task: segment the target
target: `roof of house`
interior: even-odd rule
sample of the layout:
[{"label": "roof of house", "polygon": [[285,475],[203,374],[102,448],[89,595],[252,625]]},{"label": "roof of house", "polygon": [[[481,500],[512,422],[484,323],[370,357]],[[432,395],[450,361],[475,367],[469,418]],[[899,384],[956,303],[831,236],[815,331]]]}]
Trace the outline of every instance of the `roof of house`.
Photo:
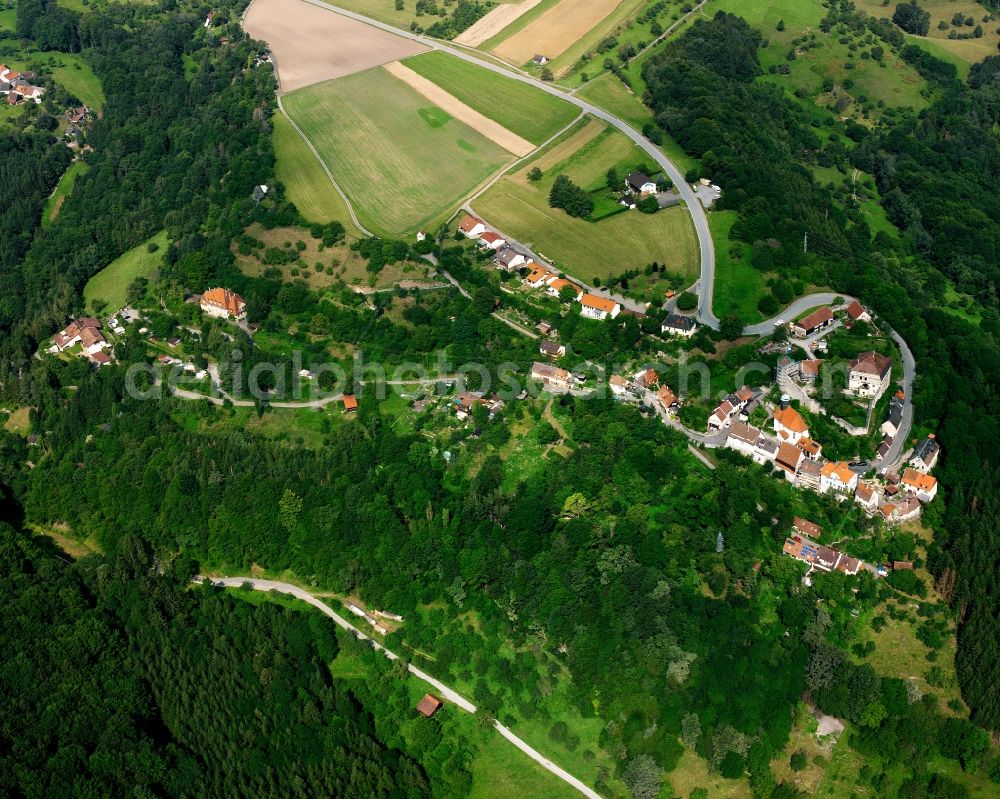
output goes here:
[{"label": "roof of house", "polygon": [[747,386],[743,386],[738,390],[736,391],[735,396],[742,402],[747,402],[754,397],[754,391]]},{"label": "roof of house", "polygon": [[506,248],[497,254],[496,260],[505,264],[508,265],[519,258],[523,260],[525,256],[516,250],[510,248]]},{"label": "roof of house", "polygon": [[344,410],[348,411],[352,410],[356,410],[358,407],[358,402],[356,396],[352,395],[344,395],[342,399],[343,403]]},{"label": "roof of house", "polygon": [[696,324],[693,318],[673,313],[669,313],[664,320],[662,326],[678,330],[686,331],[695,329]]},{"label": "roof of house", "polygon": [[558,293],[565,287],[572,287],[578,295],[581,290],[580,287],[568,280],[563,278],[558,278],[549,284],[550,289]]},{"label": "roof of house", "polygon": [[777,455],[775,459],[777,464],[786,468],[794,472],[797,468],[803,456],[801,451],[793,445],[786,442],[779,443]]},{"label": "roof of house", "polygon": [[940,448],[934,436],[932,435],[920,441],[914,449],[913,457],[918,458],[926,463],[934,458],[937,454]]},{"label": "roof of house", "polygon": [[841,483],[848,484],[855,480],[857,476],[850,468],[846,461],[830,461],[823,465],[822,470],[822,475],[829,479],[835,479]]},{"label": "roof of house", "polygon": [[890,403],[887,416],[887,420],[895,426],[898,427],[902,419],[904,405],[903,401],[893,397]]},{"label": "roof of house", "polygon": [[818,359],[808,359],[800,362],[800,371],[802,375],[816,377],[819,373],[820,367],[823,361]]},{"label": "roof of house", "polygon": [[818,480],[822,477],[822,471],[820,465],[815,461],[806,459],[802,461],[799,467],[799,473],[801,476],[808,477]]},{"label": "roof of house", "polygon": [[629,174],[627,178],[627,183],[633,187],[640,187],[645,184],[652,182],[649,177],[643,172],[637,170]]},{"label": "roof of house", "polygon": [[815,523],[806,519],[799,517],[794,517],[793,522],[793,528],[798,531],[807,536],[814,537],[819,537],[822,531],[821,527]]},{"label": "roof of house", "polygon": [[892,364],[891,359],[884,355],[871,351],[867,351],[858,355],[852,362],[850,367],[852,372],[859,372],[867,374],[871,374],[881,378],[890,372]]},{"label": "roof of house", "polygon": [[866,503],[870,503],[876,496],[876,491],[875,487],[863,481],[859,481],[855,492],[857,497]]},{"label": "roof of house", "polygon": [[95,344],[104,342],[106,341],[103,335],[96,329],[89,327],[85,327],[80,332],[81,343],[85,347],[89,347]]},{"label": "roof of house", "polygon": [[641,380],[646,387],[657,383],[659,379],[656,371],[652,368],[648,368],[641,374]]},{"label": "roof of house", "polygon": [[754,427],[739,421],[735,421],[731,427],[729,433],[729,438],[738,440],[754,447],[760,437],[760,430]]},{"label": "roof of house", "polygon": [[549,340],[542,340],[539,345],[540,352],[549,355],[558,356],[563,349],[563,345],[561,345],[556,342]]},{"label": "roof of house", "polygon": [[111,360],[107,353],[103,351],[98,351],[88,356],[91,360],[99,365],[105,365],[110,364]]},{"label": "roof of house", "polygon": [[612,375],[609,379],[609,384],[616,387],[627,389],[630,385],[630,381],[622,376],[616,375]]},{"label": "roof of house", "polygon": [[480,240],[488,244],[492,244],[501,241],[506,241],[503,237],[496,233],[492,231],[487,231],[480,235]]},{"label": "roof of house", "polygon": [[553,365],[540,362],[534,362],[532,368],[532,375],[545,378],[566,381],[570,380],[570,374],[567,370],[553,366]]},{"label": "roof of house", "polygon": [[615,309],[619,304],[613,300],[588,293],[583,295],[581,302],[582,306],[593,308],[597,310],[609,313],[613,313]]},{"label": "roof of house", "polygon": [[808,332],[822,325],[827,323],[833,319],[833,314],[829,307],[823,306],[795,323],[795,324]]},{"label": "roof of house", "polygon": [[813,439],[806,437],[802,437],[796,444],[807,456],[818,457],[822,449],[822,445]]},{"label": "roof of house", "polygon": [[878,447],[876,451],[878,456],[883,457],[888,453],[891,447],[891,442],[883,441]]},{"label": "roof of house", "polygon": [[910,486],[920,491],[929,491],[933,490],[937,483],[936,478],[931,475],[925,474],[916,470],[908,467],[903,473],[901,480],[903,484]]},{"label": "roof of house", "polygon": [[442,701],[429,694],[425,694],[416,707],[417,711],[428,718],[434,715],[443,705]]},{"label": "roof of house", "polygon": [[657,390],[657,395],[664,404],[669,407],[677,401],[676,396],[669,386],[663,385]]},{"label": "roof of house", "polygon": [[789,405],[783,408],[779,407],[774,411],[773,416],[780,426],[792,432],[799,433],[804,433],[808,431],[808,427],[805,421],[799,412]]},{"label": "roof of house", "polygon": [[727,399],[718,405],[714,410],[712,415],[722,420],[728,419],[735,409],[735,406]]},{"label": "roof of house", "polygon": [[228,289],[216,287],[208,290],[201,295],[201,304],[206,304],[223,309],[228,313],[238,317],[243,311],[246,304],[242,297]]},{"label": "roof of house", "polygon": [[474,216],[468,215],[463,218],[459,224],[459,229],[466,233],[467,233],[474,229],[477,225],[481,225],[485,226],[485,222],[481,219]]},{"label": "roof of house", "polygon": [[855,320],[859,319],[865,312],[864,308],[858,300],[853,300],[846,308],[845,310],[848,316]]},{"label": "roof of house", "polygon": [[552,273],[548,270],[536,264],[535,265],[531,272],[527,275],[526,279],[528,282],[535,283],[553,277]]}]

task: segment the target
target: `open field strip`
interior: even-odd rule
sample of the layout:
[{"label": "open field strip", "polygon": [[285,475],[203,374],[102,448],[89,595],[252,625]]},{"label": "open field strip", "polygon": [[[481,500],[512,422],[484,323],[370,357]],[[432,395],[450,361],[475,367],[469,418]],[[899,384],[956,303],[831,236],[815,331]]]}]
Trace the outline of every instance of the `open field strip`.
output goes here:
[{"label": "open field strip", "polygon": [[561,54],[613,12],[622,0],[561,0],[555,6],[549,9],[521,31],[502,42],[494,48],[493,52],[514,64],[521,65],[528,61],[536,54],[541,54],[551,59]]},{"label": "open field strip", "polygon": [[538,146],[570,123],[578,114],[578,109],[566,102],[532,87],[482,68],[437,50],[407,59],[403,63],[462,102]]},{"label": "open field strip", "polygon": [[523,0],[519,3],[507,3],[496,7],[458,36],[453,40],[458,44],[475,47],[497,35],[506,27],[539,4],[543,0]]},{"label": "open field strip", "polygon": [[301,89],[283,97],[284,107],[322,157],[351,202],[363,225],[385,236],[407,235],[443,222],[462,199],[489,176],[513,160],[510,153],[436,106],[431,106],[423,96],[382,69],[375,69]]},{"label": "open field strip", "polygon": [[[125,304],[127,290],[130,284],[140,277],[149,278],[162,264],[169,242],[166,231],[161,231],[150,239],[126,252],[91,278],[84,287],[83,295],[86,309],[93,310],[95,302],[105,302],[108,311],[115,311]],[[150,253],[150,245],[155,245],[154,251]]]},{"label": "open field strip", "polygon": [[44,208],[41,221],[42,227],[47,227],[52,224],[58,215],[61,208],[67,197],[71,195],[73,188],[78,177],[88,172],[91,168],[89,164],[81,160],[75,160],[70,165],[48,199]]},{"label": "open field strip", "polygon": [[[547,65],[557,79],[561,79],[568,74],[586,53],[593,53],[602,40],[610,36],[620,37],[625,42],[626,23],[635,18],[647,4],[648,0],[621,0],[607,15],[597,21],[593,27],[583,33]],[[596,60],[602,63],[604,56],[598,56]],[[640,29],[647,29],[647,25],[639,26],[635,23]]]},{"label": "open field strip", "polygon": [[467,105],[431,81],[399,62],[393,62],[383,66],[387,72],[405,83],[439,108],[478,132],[501,147],[519,157],[526,155],[536,148],[533,144]]},{"label": "open field strip", "polygon": [[[663,210],[653,215],[624,210],[595,222],[570,217],[562,211],[548,206],[548,193],[557,175],[564,174],[585,189],[596,191],[602,187],[607,170],[612,166],[622,173],[650,160],[630,140],[598,120],[590,119],[502,178],[473,203],[474,210],[491,224],[525,244],[559,268],[585,281],[619,275],[627,269],[642,268],[655,261],[668,266],[670,272],[692,280],[698,271],[698,248],[689,214],[682,206]],[[527,173],[536,166],[542,170],[543,178],[537,182],[527,180]]]},{"label": "open field strip", "polygon": [[426,46],[299,0],[254,0],[244,18],[243,27],[251,37],[267,42],[275,57],[280,87],[283,92],[288,92],[323,81],[352,74],[425,51]]}]

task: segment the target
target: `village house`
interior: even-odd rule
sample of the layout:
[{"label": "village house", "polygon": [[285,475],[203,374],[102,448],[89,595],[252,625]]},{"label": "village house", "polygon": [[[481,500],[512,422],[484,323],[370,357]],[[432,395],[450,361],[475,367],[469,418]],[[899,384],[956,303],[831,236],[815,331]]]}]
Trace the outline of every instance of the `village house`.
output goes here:
[{"label": "village house", "polygon": [[604,320],[608,318],[614,319],[621,313],[621,305],[613,300],[590,294],[584,294],[580,300],[581,306],[581,315],[591,319],[600,320]]},{"label": "village house", "polygon": [[100,367],[108,365],[111,363],[111,358],[105,351],[100,350],[87,354],[88,359],[96,366]]},{"label": "village house", "polygon": [[738,411],[738,407],[727,398],[720,403],[709,417],[707,425],[709,431],[718,431],[730,427],[733,421],[733,415]]},{"label": "village house", "polygon": [[344,394],[342,398],[343,411],[346,413],[352,413],[357,411],[358,407],[358,401],[355,395]]},{"label": "village house", "polygon": [[900,391],[891,400],[887,412],[887,416],[880,429],[882,433],[891,439],[895,437],[902,423],[902,419],[904,406],[904,402]]},{"label": "village house", "polygon": [[816,461],[820,459],[822,449],[822,445],[817,441],[811,438],[803,437],[796,442],[796,446],[802,451],[804,456],[809,460]]},{"label": "village house", "polygon": [[212,288],[201,295],[200,304],[201,310],[207,315],[220,318],[234,318],[238,320],[244,319],[246,315],[246,303],[239,295],[225,288]]},{"label": "village house", "polygon": [[553,273],[533,262],[529,262],[528,266],[532,269],[525,278],[525,284],[534,289],[539,288],[557,277]]},{"label": "village house", "polygon": [[756,451],[763,460],[764,463],[770,462],[773,464],[776,459],[779,447],[777,440],[762,434],[757,443],[756,447]]},{"label": "village house", "polygon": [[879,506],[879,512],[882,518],[888,523],[898,524],[918,518],[922,511],[922,504],[914,497],[906,497],[898,501],[892,502],[888,502]]},{"label": "village house", "polygon": [[793,531],[797,532],[803,536],[813,539],[819,538],[822,533],[822,528],[817,524],[801,517],[793,517]]},{"label": "village house", "polygon": [[98,329],[91,327],[85,327],[80,332],[80,341],[82,352],[88,356],[110,347],[110,345]]},{"label": "village house", "polygon": [[937,492],[937,480],[932,476],[911,468],[904,469],[900,482],[903,490],[915,495],[919,500],[925,504],[933,500]]},{"label": "village house", "polygon": [[858,300],[854,300],[846,307],[845,311],[846,315],[854,322],[860,321],[865,322],[871,322],[871,316]]},{"label": "village house", "polygon": [[426,718],[432,717],[443,705],[442,701],[429,694],[425,694],[416,707],[417,711]]},{"label": "village house", "polygon": [[860,354],[851,362],[848,380],[848,390],[857,396],[863,398],[871,398],[877,400],[889,385],[892,363],[891,359],[884,355],[871,351],[867,351]]},{"label": "village house", "polygon": [[469,215],[466,215],[460,222],[458,227],[461,233],[468,238],[473,239],[479,238],[487,229],[485,222],[477,217]]},{"label": "village house", "polygon": [[492,231],[485,231],[479,236],[480,246],[485,249],[497,251],[506,246],[506,240],[498,234]]},{"label": "village house", "polygon": [[53,337],[53,344],[48,351],[53,353],[61,352],[78,343],[82,342],[84,331],[92,331],[88,336],[89,346],[93,346],[96,341],[95,334],[103,340],[103,336],[99,332],[102,324],[96,319],[89,317],[82,317],[72,321],[61,331]]},{"label": "village house", "polygon": [[799,320],[791,323],[790,328],[792,333],[799,337],[806,337],[817,331],[826,327],[834,321],[834,316],[829,307],[824,306],[811,313]]},{"label": "village house", "polygon": [[697,329],[697,325],[693,318],[684,316],[678,314],[670,313],[664,320],[661,326],[661,333],[672,336],[678,336],[689,338],[693,336]]},{"label": "village house", "polygon": [[779,382],[783,379],[794,379],[799,373],[800,368],[798,362],[786,355],[783,355],[778,358],[775,368],[775,381]]},{"label": "village house", "polygon": [[543,387],[548,390],[567,391],[571,389],[574,384],[574,379],[569,371],[549,364],[534,361],[531,372],[531,377],[536,380],[542,383]]},{"label": "village house", "polygon": [[541,355],[552,358],[556,358],[563,357],[566,353],[566,346],[550,340],[542,340],[539,345],[539,351]]},{"label": "village house", "polygon": [[548,284],[547,292],[552,296],[558,299],[563,289],[568,287],[574,290],[573,300],[580,301],[584,294],[583,290],[578,286],[570,281],[563,278],[557,278]]},{"label": "village house", "polygon": [[802,489],[806,489],[818,492],[822,492],[822,467],[818,462],[803,458],[800,462],[798,471],[793,484]]},{"label": "village house", "polygon": [[676,411],[680,404],[676,396],[670,387],[665,385],[659,387],[656,393],[656,398],[666,413],[671,413]]},{"label": "village house", "polygon": [[645,388],[653,388],[657,386],[659,381],[659,378],[655,370],[651,368],[646,369],[636,373],[633,378],[634,382]]},{"label": "village house", "polygon": [[876,460],[880,462],[884,459],[891,449],[893,439],[886,434],[876,450]]},{"label": "village house", "polygon": [[757,445],[762,432],[757,428],[739,421],[732,423],[726,440],[725,446],[757,460]]},{"label": "village house", "polygon": [[618,398],[623,398],[627,396],[633,396],[637,387],[626,378],[618,375],[612,375],[609,379],[609,386],[613,395]]},{"label": "village house", "polygon": [[807,359],[799,363],[798,375],[801,382],[806,383],[815,383],[819,375],[820,369],[823,361],[818,359]]},{"label": "village house", "polygon": [[510,247],[505,247],[497,253],[494,259],[495,264],[500,268],[509,271],[518,267],[526,263],[527,259],[523,254]]},{"label": "village house", "polygon": [[854,492],[858,482],[858,475],[850,469],[846,461],[832,461],[824,464],[821,470],[821,481],[820,490],[822,494],[832,491],[838,494],[850,494]]},{"label": "village house", "polygon": [[791,483],[795,480],[800,465],[804,459],[802,452],[793,444],[785,442],[779,442],[777,451],[774,462],[775,466],[783,471],[786,479]]},{"label": "village house", "polygon": [[915,448],[908,465],[920,472],[925,473],[929,472],[936,465],[940,452],[940,448],[938,443],[934,434],[930,434],[918,444]]},{"label": "village house", "polygon": [[656,184],[644,173],[640,171],[634,171],[627,176],[625,183],[627,190],[638,193],[643,196],[649,195],[656,192]]},{"label": "village house", "polygon": [[809,429],[801,414],[789,404],[790,398],[786,395],[782,395],[779,406],[773,413],[773,429],[779,440],[792,444],[797,443],[800,439],[809,437]]},{"label": "village house", "polygon": [[875,486],[869,483],[863,481],[859,481],[855,490],[855,502],[862,507],[866,514],[871,515],[878,511],[881,500],[881,496]]}]

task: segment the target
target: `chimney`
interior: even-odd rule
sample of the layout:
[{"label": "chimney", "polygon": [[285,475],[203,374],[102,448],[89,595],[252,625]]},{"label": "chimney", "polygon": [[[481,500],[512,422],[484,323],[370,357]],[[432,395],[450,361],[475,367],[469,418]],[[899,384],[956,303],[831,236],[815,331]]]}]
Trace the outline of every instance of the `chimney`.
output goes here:
[{"label": "chimney", "polygon": [[787,394],[782,394],[780,400],[780,408],[783,410],[788,408],[790,401],[790,396]]}]

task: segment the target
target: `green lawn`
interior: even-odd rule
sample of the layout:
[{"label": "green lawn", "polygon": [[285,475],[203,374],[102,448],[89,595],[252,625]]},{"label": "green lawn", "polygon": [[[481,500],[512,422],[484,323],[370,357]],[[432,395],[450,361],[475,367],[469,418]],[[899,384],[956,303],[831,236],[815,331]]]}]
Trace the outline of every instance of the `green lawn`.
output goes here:
[{"label": "green lawn", "polygon": [[353,226],[346,204],[329,179],[321,164],[289,121],[279,112],[272,117],[272,140],[276,158],[275,175],[285,186],[286,194],[308,222],[323,223],[338,220],[350,230]]},{"label": "green lawn", "polygon": [[434,227],[446,219],[458,203],[489,176],[514,157],[466,125],[443,113],[405,84],[378,68],[294,91],[284,98],[285,107],[322,155],[365,226],[390,237],[409,235],[420,229]]},{"label": "green lawn", "polygon": [[541,144],[567,125],[579,114],[574,106],[553,96],[527,85],[482,68],[440,51],[433,51],[406,59],[403,63],[419,74],[435,83],[461,101],[536,145]]},{"label": "green lawn", "polygon": [[[169,243],[166,231],[161,231],[156,236],[123,254],[89,280],[84,289],[85,306],[89,310],[93,308],[94,301],[102,300],[107,303],[107,310],[116,310],[124,305],[127,287],[139,276],[150,277],[162,263],[165,252]],[[148,246],[151,242],[157,244],[159,249],[154,253],[148,252]]]},{"label": "green lawn", "polygon": [[42,216],[42,226],[47,227],[55,220],[65,199],[71,194],[77,178],[89,171],[90,165],[83,161],[78,160],[73,162],[64,174],[46,203]]},{"label": "green lawn", "polygon": [[[714,211],[709,214],[709,224],[715,248],[716,266],[713,301],[713,311],[720,317],[736,310],[746,325],[763,319],[763,315],[757,310],[757,303],[766,292],[765,275],[750,264],[750,247],[742,242],[729,242],[729,232],[739,216],[736,211]],[[729,247],[734,243],[741,250],[742,258],[734,258]]]},{"label": "green lawn", "polygon": [[0,11],[0,30],[14,32],[16,27],[16,8],[7,8]]},{"label": "green lawn", "polygon": [[[692,279],[698,268],[698,248],[687,208],[677,206],[649,216],[636,211],[624,211],[596,222],[573,218],[547,204],[549,191],[557,175],[564,174],[589,191],[605,186],[605,174],[610,167],[616,167],[623,181],[627,171],[650,160],[623,135],[601,122],[590,119],[586,124],[574,128],[533,159],[502,179],[474,203],[475,210],[491,223],[528,245],[559,268],[585,281],[619,275],[627,269],[644,267],[654,261],[668,265],[670,273]],[[535,184],[527,179],[527,173],[536,165],[543,171],[543,178]]]}]

